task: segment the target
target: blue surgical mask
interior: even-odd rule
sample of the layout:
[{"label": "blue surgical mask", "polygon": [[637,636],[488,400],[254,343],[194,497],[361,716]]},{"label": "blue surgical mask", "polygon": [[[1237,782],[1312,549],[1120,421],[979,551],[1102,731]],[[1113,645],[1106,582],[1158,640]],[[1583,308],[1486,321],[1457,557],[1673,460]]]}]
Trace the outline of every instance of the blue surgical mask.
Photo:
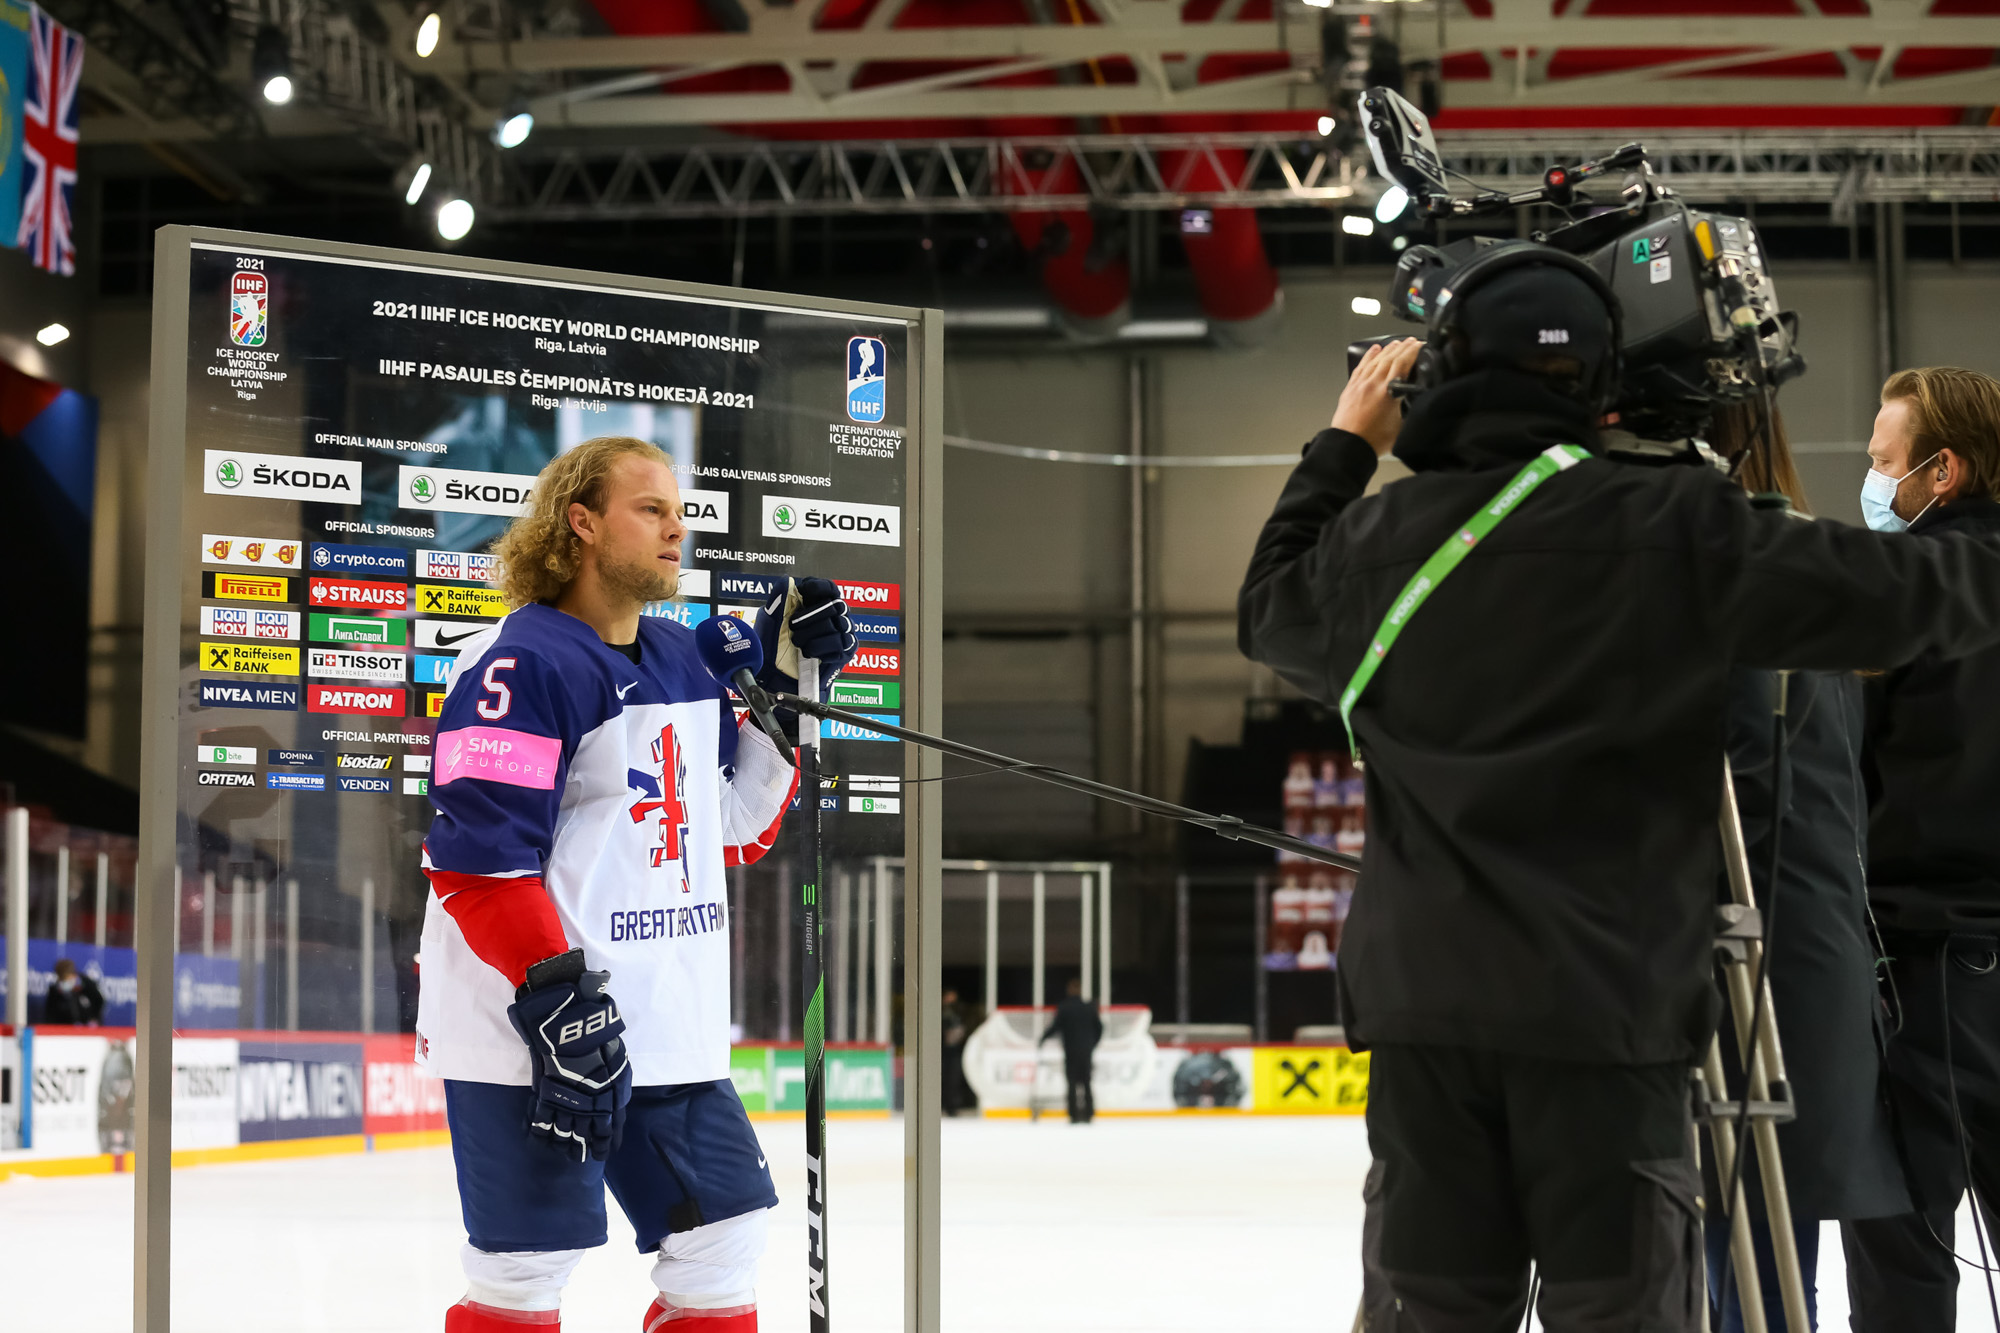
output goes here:
[{"label": "blue surgical mask", "polygon": [[[1939,455],[1934,453],[1930,458],[1912,468],[1901,478],[1893,478],[1872,468],[1864,476],[1860,499],[1866,525],[1873,531],[1894,533],[1906,531],[1913,520],[1904,520],[1893,511],[1893,503],[1901,485]],[[1935,496],[1918,517],[1937,502]]]}]

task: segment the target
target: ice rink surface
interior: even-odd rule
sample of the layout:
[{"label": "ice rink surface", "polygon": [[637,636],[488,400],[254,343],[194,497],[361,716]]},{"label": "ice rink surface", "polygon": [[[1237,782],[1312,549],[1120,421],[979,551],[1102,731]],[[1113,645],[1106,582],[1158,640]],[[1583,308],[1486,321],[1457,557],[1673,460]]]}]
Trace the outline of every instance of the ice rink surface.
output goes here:
[{"label": "ice rink surface", "polygon": [[[949,1333],[1031,1329],[1125,1333],[1304,1330],[1347,1333],[1359,1291],[1360,1186],[1368,1157],[1360,1118],[1203,1116],[1115,1119],[1075,1128],[1056,1120],[948,1120],[944,1128],[943,1323]],[[235,1333],[243,1327],[359,1333],[437,1333],[443,1309],[463,1292],[455,1254],[462,1240],[448,1148],[188,1168],[174,1173],[175,1333]],[[129,1331],[131,1176],[100,1176],[0,1182],[0,1282],[7,1328],[119,1333]],[[887,1333],[901,1328],[902,1123],[840,1120],[829,1126],[832,1321],[839,1333]],[[760,1282],[761,1327],[774,1333],[805,1329],[802,1123],[778,1120],[758,1125],[783,1197]],[[635,1333],[652,1288],[613,1204],[610,1244],[585,1258],[569,1290],[564,1325],[568,1333]],[[1821,1249],[1821,1328],[1846,1328],[1846,1306],[1837,1233],[1829,1226]],[[1961,1287],[1961,1332],[1991,1327],[1984,1286],[1969,1271]],[[1962,1253],[1973,1244],[1962,1216]]]}]

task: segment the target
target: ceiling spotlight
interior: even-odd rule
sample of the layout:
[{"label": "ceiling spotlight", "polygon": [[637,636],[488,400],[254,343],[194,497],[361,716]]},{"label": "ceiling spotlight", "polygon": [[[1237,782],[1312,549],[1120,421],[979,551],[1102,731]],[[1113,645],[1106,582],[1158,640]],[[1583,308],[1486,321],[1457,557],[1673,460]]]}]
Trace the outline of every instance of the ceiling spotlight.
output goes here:
[{"label": "ceiling spotlight", "polygon": [[430,162],[420,160],[411,174],[404,193],[406,205],[415,206],[422,197],[432,175],[432,168]]},{"label": "ceiling spotlight", "polygon": [[1336,126],[1335,118],[1330,115],[1322,115],[1318,117],[1316,125],[1317,131],[1322,137],[1331,136]]},{"label": "ceiling spotlight", "polygon": [[1368,216],[1357,214],[1347,214],[1342,217],[1341,228],[1345,234],[1364,237],[1372,235],[1375,229],[1375,224]]},{"label": "ceiling spotlight", "polygon": [[258,29],[253,46],[252,69],[253,82],[260,90],[266,101],[275,105],[284,105],[292,100],[295,90],[291,74],[291,61],[288,43],[282,30],[273,24],[265,24]]},{"label": "ceiling spotlight", "polygon": [[1350,308],[1353,313],[1365,316],[1379,316],[1382,307],[1380,300],[1372,297],[1358,296],[1351,299]]},{"label": "ceiling spotlight", "polygon": [[474,218],[474,208],[470,202],[462,198],[452,198],[439,207],[436,217],[436,225],[439,236],[448,241],[456,241],[467,235],[473,226]]},{"label": "ceiling spotlight", "polygon": [[427,7],[421,14],[415,31],[414,44],[415,54],[420,58],[427,58],[433,54],[440,40],[442,24],[441,14],[436,8]]},{"label": "ceiling spotlight", "polygon": [[534,126],[534,115],[523,107],[512,110],[497,123],[494,132],[494,141],[501,149],[511,149],[519,146],[529,138]]},{"label": "ceiling spotlight", "polygon": [[49,324],[38,331],[35,336],[38,342],[45,346],[51,347],[68,339],[71,332],[66,326],[58,322]]},{"label": "ceiling spotlight", "polygon": [[1406,189],[1399,185],[1392,185],[1382,193],[1375,206],[1374,217],[1376,222],[1386,225],[1393,222],[1407,210],[1410,202],[1410,197]]}]

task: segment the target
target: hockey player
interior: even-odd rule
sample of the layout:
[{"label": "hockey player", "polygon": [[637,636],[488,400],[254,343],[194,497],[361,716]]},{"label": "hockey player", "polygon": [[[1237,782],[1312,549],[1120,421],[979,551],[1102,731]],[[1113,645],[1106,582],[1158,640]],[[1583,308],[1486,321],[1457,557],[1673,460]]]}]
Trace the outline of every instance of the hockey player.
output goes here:
[{"label": "hockey player", "polygon": [[[644,1333],[755,1333],[754,1279],[775,1194],[763,1154],[729,1078],[728,912],[723,868],[756,860],[774,843],[797,773],[755,724],[739,730],[724,690],[702,669],[685,626],[640,611],[674,593],[685,535],[678,488],[665,454],[642,440],[601,437],[557,457],[538,476],[529,509],[497,544],[511,613],[463,647],[438,723],[431,793],[437,812],[423,851],[432,890],[423,935],[417,1057],[444,1085],[467,1241],[462,1253],[468,1294],[445,1314],[446,1333],[517,1333],[521,1325],[560,1328],[559,1296],[582,1252],[607,1241],[606,1185],[631,1223],[660,1293],[643,1318]],[[787,581],[758,619],[770,651],[765,682],[790,690],[800,654],[818,659],[827,684],[855,649],[844,603],[826,580]]]}]

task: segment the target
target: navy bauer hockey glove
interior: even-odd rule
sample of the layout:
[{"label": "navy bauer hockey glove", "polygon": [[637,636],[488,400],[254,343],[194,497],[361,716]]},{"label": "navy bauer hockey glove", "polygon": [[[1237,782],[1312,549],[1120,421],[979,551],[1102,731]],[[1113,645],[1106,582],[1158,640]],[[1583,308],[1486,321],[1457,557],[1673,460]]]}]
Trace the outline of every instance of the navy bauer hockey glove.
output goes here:
[{"label": "navy bauer hockey glove", "polygon": [[837,674],[856,653],[857,643],[845,603],[832,581],[816,578],[787,579],[756,615],[756,628],[764,647],[765,663],[757,682],[772,693],[796,693],[799,658],[815,658],[820,664],[820,697],[824,700]]},{"label": "navy bauer hockey glove", "polygon": [[585,971],[582,949],[573,949],[530,966],[507,1015],[530,1050],[533,1104],[528,1127],[531,1135],[546,1136],[551,1144],[580,1163],[589,1158],[604,1160],[619,1142],[631,1091],[631,1068],[621,1036],[625,1026],[616,1004],[606,993],[610,973]]}]

